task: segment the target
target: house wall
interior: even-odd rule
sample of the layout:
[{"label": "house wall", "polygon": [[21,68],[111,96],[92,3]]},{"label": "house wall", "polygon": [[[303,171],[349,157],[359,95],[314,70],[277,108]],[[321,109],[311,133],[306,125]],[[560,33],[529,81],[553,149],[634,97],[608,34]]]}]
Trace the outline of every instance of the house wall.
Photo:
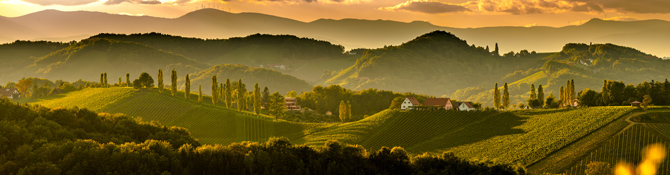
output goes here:
[{"label": "house wall", "polygon": [[410,106],[414,106],[413,105],[407,97],[402,103],[401,106],[401,110],[405,110],[409,109]]},{"label": "house wall", "polygon": [[472,111],[476,109],[472,108],[469,108],[465,103],[461,103],[461,104],[458,109],[460,110],[458,111]]}]

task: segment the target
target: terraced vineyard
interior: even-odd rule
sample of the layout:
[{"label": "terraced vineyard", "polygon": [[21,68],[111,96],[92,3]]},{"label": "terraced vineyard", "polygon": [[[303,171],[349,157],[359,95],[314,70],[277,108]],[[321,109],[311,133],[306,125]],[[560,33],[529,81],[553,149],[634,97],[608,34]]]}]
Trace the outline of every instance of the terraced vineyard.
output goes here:
[{"label": "terraced vineyard", "polygon": [[473,121],[492,115],[495,112],[474,112],[452,111],[408,111],[396,113],[392,119],[385,123],[362,142],[361,144],[367,148],[375,150],[379,149],[383,146],[392,147],[394,146],[409,147],[426,140],[441,134],[447,133],[466,126]]},{"label": "terraced vineyard", "polygon": [[[642,157],[642,151],[645,146],[655,143],[661,143],[666,145],[666,148],[670,146],[668,138],[658,135],[654,128],[665,128],[670,127],[670,124],[652,124],[654,127],[648,127],[643,124],[637,124],[627,129],[623,132],[612,138],[600,147],[593,151],[575,164],[573,167],[565,171],[568,174],[573,175],[579,175],[584,174],[586,167],[588,163],[597,161],[606,162],[613,166],[622,159],[635,164],[640,164]],[[665,160],[658,169],[657,175],[665,175],[670,174],[670,161]]]},{"label": "terraced vineyard", "polygon": [[563,110],[528,110],[502,113],[491,117],[456,132],[444,133],[428,141],[420,143],[407,150],[411,152],[435,152],[452,151],[459,157],[482,159],[489,159],[509,163],[519,163],[523,165],[528,165],[541,159],[553,152],[611,122],[634,109],[629,107],[592,107],[586,108]]}]

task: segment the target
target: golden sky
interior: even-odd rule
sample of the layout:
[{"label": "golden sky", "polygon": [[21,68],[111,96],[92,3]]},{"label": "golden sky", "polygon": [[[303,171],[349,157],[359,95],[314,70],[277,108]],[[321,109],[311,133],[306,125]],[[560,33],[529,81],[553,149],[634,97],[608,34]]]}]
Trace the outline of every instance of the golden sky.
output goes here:
[{"label": "golden sky", "polygon": [[256,12],[309,22],[322,18],[336,19],[351,18],[375,20],[380,19],[408,22],[415,21],[425,21],[441,26],[465,28],[470,27],[505,26],[551,26],[556,27],[579,24],[593,18],[597,18],[613,20],[632,20],[655,19],[670,20],[670,0],[0,0],[0,16],[14,17],[48,9],[54,9],[64,11],[97,11],[115,14],[142,15],[170,18],[175,18],[202,7],[219,9],[235,13],[246,12]]}]

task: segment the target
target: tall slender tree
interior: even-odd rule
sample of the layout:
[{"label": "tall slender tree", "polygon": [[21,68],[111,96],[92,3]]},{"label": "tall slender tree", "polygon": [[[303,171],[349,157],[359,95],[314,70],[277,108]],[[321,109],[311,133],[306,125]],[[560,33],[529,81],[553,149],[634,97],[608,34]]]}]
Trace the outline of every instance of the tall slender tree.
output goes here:
[{"label": "tall slender tree", "polygon": [[261,98],[262,99],[262,103],[268,103],[269,101],[270,92],[267,86],[266,86],[263,91]]},{"label": "tall slender tree", "polygon": [[223,81],[221,84],[220,82],[219,89],[219,101],[223,101],[224,103],[223,105],[225,106],[225,90],[224,92],[225,87]]},{"label": "tall slender tree", "polygon": [[244,110],[245,103],[244,100],[245,96],[244,96],[246,92],[244,92],[243,88],[244,90],[243,84],[241,79],[239,79],[239,83],[236,85],[238,85],[237,90],[237,109],[240,110]]},{"label": "tall slender tree", "polygon": [[107,73],[104,73],[104,81],[103,85],[104,87],[108,87],[108,84]]},{"label": "tall slender tree", "polygon": [[571,79],[570,86],[570,98],[569,96],[570,100],[569,103],[572,104],[572,101],[577,98],[574,97],[576,97],[574,83],[574,79]]},{"label": "tall slender tree", "polygon": [[537,96],[538,101],[539,99],[540,104],[544,104],[545,100],[544,99],[544,94],[542,85],[540,84],[538,87],[537,92],[538,90]]},{"label": "tall slender tree", "polygon": [[129,73],[127,73],[126,76],[126,86],[131,87],[132,87],[131,81],[130,81],[129,77]]},{"label": "tall slender tree", "polygon": [[508,108],[510,103],[510,99],[509,95],[508,86],[506,82],[504,85],[504,87],[502,99],[503,103],[502,105],[504,109],[507,109]]},{"label": "tall slender tree", "polygon": [[232,92],[232,86],[229,78],[227,78],[225,86],[225,99],[227,109],[232,107],[232,99],[233,101]]},{"label": "tall slender tree", "polygon": [[494,104],[496,108],[500,108],[501,106],[501,95],[499,90],[498,85],[499,84],[495,83],[494,92]]},{"label": "tall slender tree", "polygon": [[559,104],[564,104],[565,98],[565,93],[564,86],[562,86],[560,87],[559,98]]},{"label": "tall slender tree", "polygon": [[104,87],[104,73],[101,73],[100,80],[100,86],[103,87]]},{"label": "tall slender tree", "polygon": [[190,81],[189,74],[186,74],[185,83],[185,97],[187,100],[190,99]]},{"label": "tall slender tree", "polygon": [[162,93],[164,88],[163,77],[163,73],[162,69],[159,69],[157,80],[158,82],[158,87],[159,93]]},{"label": "tall slender tree", "polygon": [[496,56],[500,56],[499,51],[498,43],[495,44],[495,50],[494,48],[493,54]]},{"label": "tall slender tree", "polygon": [[339,115],[338,115],[340,119],[342,122],[346,122],[346,105],[343,99],[340,103],[339,108]]},{"label": "tall slender tree", "polygon": [[534,84],[531,84],[530,99],[537,99],[537,95],[535,89]]},{"label": "tall slender tree", "polygon": [[172,96],[176,96],[177,92],[177,73],[175,69],[173,69],[171,75],[171,88]]},{"label": "tall slender tree", "polygon": [[255,115],[259,115],[261,110],[261,99],[260,88],[257,82],[254,87],[253,95],[254,97],[254,104],[253,102],[254,112],[257,114]]},{"label": "tall slender tree", "polygon": [[274,118],[277,119],[278,119],[282,117],[284,113],[283,112],[286,107],[284,101],[284,97],[278,92],[276,92],[271,95],[270,94],[269,100],[270,100],[268,105],[269,107],[269,114],[276,117]]},{"label": "tall slender tree", "polygon": [[347,117],[346,116],[347,121],[352,121],[352,107],[350,101],[347,101],[346,111],[346,115]]},{"label": "tall slender tree", "polygon": [[199,91],[198,98],[198,102],[201,103],[203,102],[203,98],[201,86],[200,84],[199,86],[198,93]]},{"label": "tall slender tree", "polygon": [[118,85],[120,88],[123,84],[123,82],[121,77],[119,77],[118,81],[119,79]]},{"label": "tall slender tree", "polygon": [[216,106],[218,103],[219,97],[217,92],[219,91],[218,88],[217,76],[215,75],[213,75],[212,80],[211,91],[212,97],[211,97],[213,105]]}]

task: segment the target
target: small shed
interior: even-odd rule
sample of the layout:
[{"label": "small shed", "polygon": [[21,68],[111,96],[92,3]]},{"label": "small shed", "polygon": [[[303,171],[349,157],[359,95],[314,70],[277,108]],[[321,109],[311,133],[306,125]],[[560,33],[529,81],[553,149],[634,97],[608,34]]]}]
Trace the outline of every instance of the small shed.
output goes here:
[{"label": "small shed", "polygon": [[641,103],[642,102],[636,101],[632,102],[631,101],[631,106],[634,107],[640,107]]}]

